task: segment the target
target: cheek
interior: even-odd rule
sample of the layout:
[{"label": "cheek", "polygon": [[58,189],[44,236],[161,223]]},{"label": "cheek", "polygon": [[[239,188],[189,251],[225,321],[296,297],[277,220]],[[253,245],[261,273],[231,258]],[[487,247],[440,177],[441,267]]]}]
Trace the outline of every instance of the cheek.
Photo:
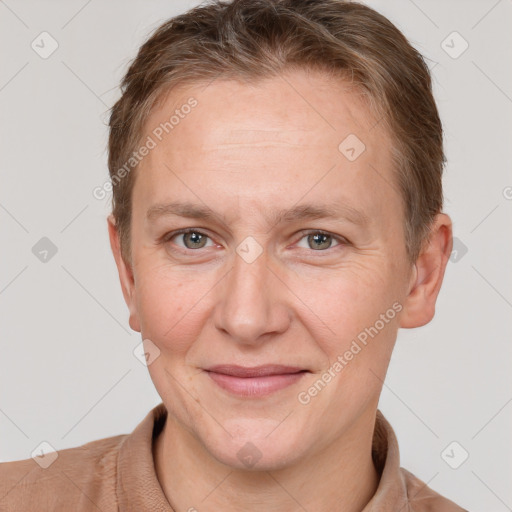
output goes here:
[{"label": "cheek", "polygon": [[204,309],[208,302],[207,295],[208,290],[211,286],[206,279],[198,278],[197,274],[192,277],[183,272],[176,272],[166,266],[158,268],[148,268],[140,269],[138,281],[136,285],[137,301],[137,307],[141,324],[141,333],[143,337],[150,339],[164,352],[184,353],[198,336],[202,326],[201,318],[205,317]]},{"label": "cheek", "polygon": [[326,344],[325,351],[329,353],[342,348],[362,331],[373,324],[399,299],[399,294],[390,268],[375,260],[378,265],[352,265],[346,268],[328,271],[324,270],[311,274],[307,277],[297,274],[294,283],[290,286],[303,301],[325,333],[324,339]]},{"label": "cheek", "polygon": [[[322,384],[312,383],[313,388],[323,389],[315,403],[336,405],[325,414],[336,424],[339,408],[361,410],[379,394],[396,338],[398,325],[397,321],[400,308],[399,296],[390,267],[379,265],[373,269],[369,267],[345,269],[337,274],[333,274],[323,287],[318,286],[315,291],[306,296],[308,305],[322,321],[316,323],[319,327],[313,335],[316,342],[326,357],[324,365],[317,378],[329,383],[323,388]],[[315,389],[311,389],[312,394],[316,393]]]}]

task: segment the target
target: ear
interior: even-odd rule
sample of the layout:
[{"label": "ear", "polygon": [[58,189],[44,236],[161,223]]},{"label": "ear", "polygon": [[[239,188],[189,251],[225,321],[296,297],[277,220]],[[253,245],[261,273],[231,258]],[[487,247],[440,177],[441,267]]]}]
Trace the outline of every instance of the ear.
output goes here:
[{"label": "ear", "polygon": [[407,328],[421,327],[431,321],[435,313],[435,305],[441,286],[448,261],[451,254],[453,242],[452,237],[452,224],[449,216],[441,213],[437,215],[431,229],[429,239],[425,243],[415,263],[410,282],[409,291],[404,303],[404,307],[400,319],[400,327]]},{"label": "ear", "polygon": [[120,239],[113,215],[109,215],[107,220],[110,243],[113,254],[117,267],[122,290],[124,298],[129,310],[129,324],[132,329],[138,332],[141,332],[136,303],[136,293],[132,268],[130,264],[126,263],[121,253]]}]

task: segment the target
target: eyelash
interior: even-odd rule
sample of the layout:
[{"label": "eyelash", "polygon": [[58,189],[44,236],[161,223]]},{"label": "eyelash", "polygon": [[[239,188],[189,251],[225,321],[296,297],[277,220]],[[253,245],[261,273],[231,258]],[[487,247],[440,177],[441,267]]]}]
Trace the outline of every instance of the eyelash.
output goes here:
[{"label": "eyelash", "polygon": [[[298,241],[309,235],[315,234],[326,235],[337,241],[338,245],[321,250],[315,251],[310,249],[311,252],[324,253],[329,251],[337,247],[346,246],[350,244],[349,240],[343,237],[335,235],[326,231],[317,229],[317,230],[310,229],[308,230],[302,230],[297,234],[301,235]],[[160,239],[161,243],[166,243],[171,241],[175,237],[182,234],[192,233],[196,233],[204,236],[211,240],[208,234],[198,229],[192,228],[183,228],[166,234]],[[198,249],[177,248],[181,252],[188,253],[197,251]]]}]

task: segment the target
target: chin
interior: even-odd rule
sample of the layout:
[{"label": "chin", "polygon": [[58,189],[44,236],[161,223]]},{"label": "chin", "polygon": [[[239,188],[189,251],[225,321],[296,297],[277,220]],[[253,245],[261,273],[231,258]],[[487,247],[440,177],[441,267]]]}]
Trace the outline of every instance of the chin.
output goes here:
[{"label": "chin", "polygon": [[[232,437],[223,430],[219,438],[215,439],[210,435],[204,444],[209,453],[216,459],[227,466],[240,470],[255,471],[272,471],[284,468],[292,464],[300,455],[299,449],[303,449],[303,443],[297,441],[300,439],[286,428],[278,432],[282,425],[277,427],[274,421],[263,420],[263,425],[259,424],[261,420],[252,420],[253,428],[248,430],[248,420],[243,420],[243,433],[234,434],[227,427],[226,430],[231,433]],[[268,428],[271,422],[273,427]]]},{"label": "chin", "polygon": [[264,447],[260,447],[249,441],[239,448],[238,447],[233,451],[229,449],[225,450],[216,446],[212,448],[211,455],[217,460],[230,468],[242,471],[251,471],[255,472],[264,471],[274,471],[286,468],[293,464],[297,456],[291,457],[289,451],[281,449],[271,450]]}]

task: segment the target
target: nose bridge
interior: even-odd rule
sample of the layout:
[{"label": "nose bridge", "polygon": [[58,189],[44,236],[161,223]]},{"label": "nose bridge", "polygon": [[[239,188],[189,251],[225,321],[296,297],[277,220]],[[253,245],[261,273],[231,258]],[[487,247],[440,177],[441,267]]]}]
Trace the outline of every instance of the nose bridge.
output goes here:
[{"label": "nose bridge", "polygon": [[259,249],[260,254],[256,254],[257,248],[252,240],[241,242],[234,257],[233,267],[226,277],[225,283],[221,290],[222,295],[217,305],[216,324],[218,328],[228,333],[232,338],[240,343],[249,344],[259,343],[264,334],[277,331],[281,332],[285,329],[288,318],[284,305],[279,303],[278,280],[268,267],[268,258],[266,253]]}]

